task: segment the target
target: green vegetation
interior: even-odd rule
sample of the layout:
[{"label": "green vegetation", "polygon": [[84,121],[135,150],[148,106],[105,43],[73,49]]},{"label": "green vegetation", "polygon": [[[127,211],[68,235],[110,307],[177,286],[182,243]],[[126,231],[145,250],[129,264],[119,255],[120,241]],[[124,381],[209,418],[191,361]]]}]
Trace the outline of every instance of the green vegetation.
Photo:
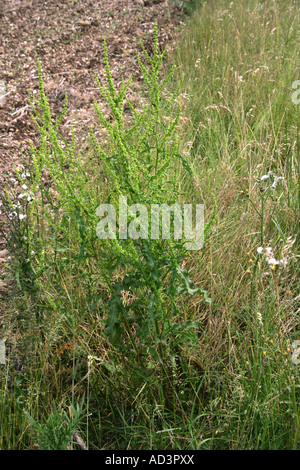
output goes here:
[{"label": "green vegetation", "polygon": [[[219,0],[198,5],[173,49],[160,54],[155,29],[152,55],[143,48],[138,60],[145,81],[139,105],[133,107],[126,93],[131,82],[123,82],[118,89],[111,79],[108,54],[105,47],[106,85],[97,81],[100,92],[111,110],[107,119],[96,103],[100,129],[91,129],[83,152],[74,136],[70,143],[59,133],[67,105],[60,116],[53,116],[44,89],[40,70],[40,100],[31,97],[34,121],[40,133],[39,146],[23,152],[25,170],[17,174],[23,193],[8,189],[0,198],[10,223],[9,246],[13,254],[10,267],[16,288],[8,301],[9,318],[5,327],[8,363],[0,368],[1,449],[62,448],[77,431],[89,449],[190,449],[299,449],[299,370],[293,344],[299,337],[299,250],[300,168],[300,107],[292,101],[293,83],[299,78],[299,6],[289,0],[233,2]],[[202,250],[188,251],[183,240],[98,239],[96,207],[105,202],[118,206],[119,196],[126,195],[129,204],[196,203],[205,205],[205,244]],[[16,358],[24,363],[21,369],[15,366]]]}]

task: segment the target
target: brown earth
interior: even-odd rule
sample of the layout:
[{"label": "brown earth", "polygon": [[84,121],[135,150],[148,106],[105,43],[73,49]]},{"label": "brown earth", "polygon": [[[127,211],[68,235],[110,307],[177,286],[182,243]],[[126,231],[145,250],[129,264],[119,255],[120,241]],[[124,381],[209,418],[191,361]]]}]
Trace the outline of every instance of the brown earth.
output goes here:
[{"label": "brown earth", "polygon": [[0,175],[11,166],[12,162],[18,160],[18,150],[21,142],[27,139],[34,139],[36,133],[29,116],[28,92],[38,93],[37,58],[41,60],[46,92],[57,111],[62,105],[67,91],[69,99],[69,110],[65,126],[70,127],[78,122],[80,126],[86,127],[90,124],[92,103],[96,100],[101,102],[94,76],[96,72],[100,80],[104,78],[103,56],[103,36],[107,40],[113,76],[118,83],[123,75],[134,75],[135,81],[133,87],[137,86],[141,77],[137,73],[135,52],[141,38],[147,47],[151,47],[153,25],[156,21],[159,25],[159,38],[162,45],[169,41],[173,36],[181,14],[169,1],[159,0],[69,0],[65,1],[53,0],[12,0],[4,2],[0,1],[0,46],[1,66],[0,79],[5,85],[5,104],[0,105]]},{"label": "brown earth", "polygon": [[[0,186],[3,175],[12,176],[14,164],[20,165],[20,144],[30,140],[36,145],[38,136],[30,117],[29,92],[38,95],[38,77],[37,58],[41,62],[46,93],[54,110],[58,111],[63,107],[65,93],[68,94],[69,106],[62,132],[67,135],[73,125],[78,136],[84,134],[94,122],[95,115],[92,103],[96,100],[102,107],[101,98],[95,80],[95,72],[101,81],[104,77],[103,50],[103,37],[106,38],[113,77],[118,84],[123,76],[133,75],[132,91],[133,97],[138,89],[141,78],[136,62],[136,51],[139,47],[139,41],[142,39],[147,49],[151,50],[153,26],[156,22],[159,26],[159,41],[162,46],[172,41],[181,22],[182,12],[173,0],[66,0],[0,0],[0,88],[4,86],[5,98],[0,94]],[[4,240],[0,238],[0,250],[6,248]]]}]

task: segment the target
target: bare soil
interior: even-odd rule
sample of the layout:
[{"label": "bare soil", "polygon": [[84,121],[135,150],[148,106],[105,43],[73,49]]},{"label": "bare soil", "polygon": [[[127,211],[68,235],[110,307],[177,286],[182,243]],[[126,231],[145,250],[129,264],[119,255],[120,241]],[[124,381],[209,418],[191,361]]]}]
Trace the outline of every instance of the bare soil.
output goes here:
[{"label": "bare soil", "polygon": [[66,0],[9,0],[4,2],[0,0],[0,47],[1,67],[0,78],[6,89],[5,104],[0,105],[0,175],[11,167],[12,163],[18,160],[18,150],[22,141],[35,138],[36,132],[29,115],[28,91],[37,94],[38,90],[37,57],[41,62],[47,95],[59,111],[67,91],[69,99],[69,111],[65,125],[67,129],[76,123],[87,128],[90,124],[92,103],[96,100],[101,102],[94,77],[96,72],[100,80],[104,77],[103,54],[103,37],[106,37],[114,79],[118,81],[123,76],[134,75],[136,87],[141,77],[137,73],[135,52],[141,38],[147,46],[151,47],[153,24],[158,22],[160,42],[162,45],[171,40],[180,21],[180,10],[164,0]]}]

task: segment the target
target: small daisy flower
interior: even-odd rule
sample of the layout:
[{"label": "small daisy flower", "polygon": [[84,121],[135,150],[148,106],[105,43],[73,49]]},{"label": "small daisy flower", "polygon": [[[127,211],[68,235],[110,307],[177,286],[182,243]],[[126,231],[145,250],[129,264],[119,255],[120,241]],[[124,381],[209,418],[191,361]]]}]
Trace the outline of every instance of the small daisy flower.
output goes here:
[{"label": "small daisy flower", "polygon": [[275,189],[279,181],[281,181],[285,178],[281,176],[279,177],[275,177],[275,178],[271,186],[271,189]]},{"label": "small daisy flower", "polygon": [[[275,189],[279,181],[281,181],[285,178],[281,176],[277,176],[271,171],[269,171],[268,174],[263,175],[260,179],[260,182],[263,182],[268,180],[271,179],[270,185],[269,188],[271,188],[273,190]],[[262,187],[260,188],[261,192],[262,190],[264,191],[268,188]],[[272,181],[272,185],[271,183]]]}]

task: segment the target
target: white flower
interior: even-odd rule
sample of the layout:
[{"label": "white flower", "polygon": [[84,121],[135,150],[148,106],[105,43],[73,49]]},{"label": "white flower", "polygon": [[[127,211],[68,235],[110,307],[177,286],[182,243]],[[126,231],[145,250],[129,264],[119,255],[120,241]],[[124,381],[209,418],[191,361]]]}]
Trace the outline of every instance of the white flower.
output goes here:
[{"label": "white flower", "polygon": [[266,248],[267,258],[269,258],[273,257],[273,249],[270,247],[268,247]]},{"label": "white flower", "polygon": [[19,220],[22,220],[27,217],[25,214],[19,214]]},{"label": "white flower", "polygon": [[279,181],[283,180],[285,178],[281,176],[279,177],[275,177],[274,181],[271,186],[271,189],[275,189]]},{"label": "white flower", "polygon": [[261,254],[265,251],[266,252],[266,256],[265,260],[268,264],[270,267],[279,265],[285,267],[287,263],[287,257],[283,256],[283,258],[279,261],[277,261],[274,255],[273,250],[271,247],[268,247],[264,249],[263,247],[258,247],[257,250],[258,253]]},{"label": "white flower", "polygon": [[279,261],[280,265],[282,265],[284,267],[287,265],[288,261],[288,257],[285,257]]},{"label": "white flower", "polygon": [[[271,171],[269,171],[268,174],[263,175],[260,179],[261,182],[264,181],[268,180],[271,176],[273,181],[271,185],[270,186],[271,189],[275,189],[279,181],[283,180],[285,178],[281,176],[277,176]],[[268,188],[261,188],[261,189],[265,190]]]},{"label": "white flower", "polygon": [[27,190],[25,189],[29,189],[28,188],[26,184],[23,184],[22,187],[22,189]]},{"label": "white flower", "polygon": [[25,173],[24,171],[21,175],[21,177],[23,180],[27,178],[28,177],[30,177],[30,174],[27,170]]},{"label": "white flower", "polygon": [[18,198],[21,199],[28,196],[27,195],[26,193],[22,193],[18,195]]}]

